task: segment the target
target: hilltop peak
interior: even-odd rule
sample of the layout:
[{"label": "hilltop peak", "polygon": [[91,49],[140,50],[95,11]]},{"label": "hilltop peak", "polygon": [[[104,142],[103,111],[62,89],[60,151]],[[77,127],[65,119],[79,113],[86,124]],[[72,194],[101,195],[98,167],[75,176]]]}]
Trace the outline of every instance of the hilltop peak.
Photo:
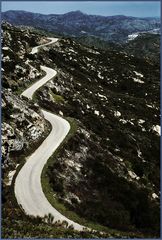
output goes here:
[{"label": "hilltop peak", "polygon": [[71,11],[64,14],[65,15],[84,15],[86,14],[80,11],[81,10],[77,10],[75,11]]},{"label": "hilltop peak", "polygon": [[77,10],[78,11],[73,11],[63,14],[51,14],[47,15],[36,13],[17,11],[10,11],[2,13],[2,20],[5,20],[15,25],[22,25],[31,26],[36,28],[40,28],[47,31],[54,32],[68,36],[78,37],[82,37],[83,33],[89,36],[94,36],[101,39],[101,40],[122,43],[127,41],[129,35],[135,32],[139,32],[151,30],[155,29],[160,28],[160,24],[158,19],[154,19],[129,17],[123,15],[109,16],[90,15]]}]

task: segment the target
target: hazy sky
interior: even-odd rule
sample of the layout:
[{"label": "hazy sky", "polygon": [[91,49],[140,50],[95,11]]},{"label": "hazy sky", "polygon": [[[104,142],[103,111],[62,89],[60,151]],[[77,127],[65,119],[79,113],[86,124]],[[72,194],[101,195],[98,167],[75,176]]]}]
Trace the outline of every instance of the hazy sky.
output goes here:
[{"label": "hazy sky", "polygon": [[65,13],[71,11],[79,10],[85,13],[92,14],[108,16],[115,15],[122,15],[142,17],[152,17],[160,16],[160,1],[144,1],[140,2],[134,1],[128,1],[124,2],[118,1],[106,1],[108,2],[102,1],[70,1],[35,1],[29,2],[31,1],[22,1],[20,2],[12,1],[6,2],[8,1],[2,1],[2,11],[13,10],[22,10],[40,13],[49,14],[56,14]]}]

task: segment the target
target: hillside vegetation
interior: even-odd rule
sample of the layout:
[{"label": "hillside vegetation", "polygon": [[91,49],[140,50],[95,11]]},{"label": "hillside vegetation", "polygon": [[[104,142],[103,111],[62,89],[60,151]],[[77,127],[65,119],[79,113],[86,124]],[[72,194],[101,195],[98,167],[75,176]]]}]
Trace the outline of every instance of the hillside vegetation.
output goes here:
[{"label": "hillside vegetation", "polygon": [[[134,237],[159,237],[160,233],[160,115],[160,71],[158,63],[142,57],[136,52],[133,56],[118,48],[100,49],[83,45],[69,38],[60,38],[55,44],[44,47],[35,55],[30,54],[31,47],[47,42],[45,33],[17,27],[4,23],[2,27],[3,31],[2,54],[2,66],[3,70],[2,81],[2,113],[3,117],[2,136],[3,197],[2,232],[2,238],[22,238],[26,237],[45,238],[71,238]],[[87,226],[93,226],[98,232],[90,232],[86,231],[78,232],[74,231],[72,226],[68,229],[66,223],[51,223],[51,215],[43,219],[26,216],[16,201],[14,194],[14,183],[16,175],[24,163],[26,157],[36,149],[50,131],[50,126],[42,117],[39,106],[65,118],[69,121],[72,127],[70,134],[54,155],[50,159],[44,169],[42,176],[43,189],[52,205],[65,215]],[[29,101],[19,96],[21,92],[42,76],[44,72],[40,70],[40,64],[57,70],[57,76],[38,90],[34,96],[34,101]],[[147,47],[146,55],[153,51],[150,43]],[[134,47],[133,42],[124,47],[128,50]],[[10,180],[12,173],[14,177]]]}]

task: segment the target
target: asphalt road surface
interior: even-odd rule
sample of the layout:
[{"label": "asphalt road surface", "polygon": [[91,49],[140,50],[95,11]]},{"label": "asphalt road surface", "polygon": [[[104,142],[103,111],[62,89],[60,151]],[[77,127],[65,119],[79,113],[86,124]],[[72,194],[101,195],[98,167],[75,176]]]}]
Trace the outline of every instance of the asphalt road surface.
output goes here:
[{"label": "asphalt road surface", "polygon": [[[84,226],[78,224],[67,218],[57,211],[48,201],[43,192],[41,184],[41,175],[43,168],[47,161],[54,152],[62,142],[68,133],[70,129],[70,124],[64,119],[54,114],[44,110],[42,110],[45,119],[51,123],[52,129],[49,135],[35,151],[35,152],[26,159],[26,162],[18,174],[15,181],[15,195],[18,203],[28,215],[44,217],[50,213],[54,216],[54,221],[67,221],[69,225],[73,225],[74,229],[79,231],[83,230]],[[40,67],[46,72],[46,76],[39,80],[21,94],[31,100],[34,92],[48,81],[54,77],[57,73],[56,71],[50,68],[44,66]],[[33,48],[32,53],[37,53],[38,49],[41,46]],[[51,39],[51,44],[55,41]]]}]

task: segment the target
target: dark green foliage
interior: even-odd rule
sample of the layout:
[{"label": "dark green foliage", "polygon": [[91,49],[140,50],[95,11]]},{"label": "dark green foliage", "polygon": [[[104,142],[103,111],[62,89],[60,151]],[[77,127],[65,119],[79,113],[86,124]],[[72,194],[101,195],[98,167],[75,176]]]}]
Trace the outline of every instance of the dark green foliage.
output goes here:
[{"label": "dark green foliage", "polygon": [[[72,211],[89,221],[114,229],[114,233],[105,235],[105,237],[117,236],[117,237],[126,236],[159,237],[159,212],[159,198],[152,199],[152,192],[159,193],[160,165],[159,157],[160,139],[156,132],[152,129],[152,125],[159,125],[159,103],[160,97],[159,66],[148,59],[139,58],[137,48],[135,57],[120,51],[119,48],[113,49],[115,45],[111,46],[107,51],[83,46],[67,38],[60,40],[58,44],[47,50],[40,50],[36,56],[26,54],[37,66],[45,64],[50,67],[56,69],[58,73],[57,77],[53,80],[53,87],[46,86],[38,90],[34,100],[38,101],[40,106],[57,114],[62,111],[65,117],[75,118],[79,126],[74,135],[57,153],[57,157],[51,157],[52,163],[45,170],[45,175],[49,183],[50,191],[67,209]],[[95,234],[84,232],[78,233],[74,231],[72,225],[67,228],[67,224],[58,222],[53,224],[53,215],[46,216],[42,221],[39,217],[35,219],[23,215],[17,205],[12,206],[13,196],[10,195],[10,189],[5,187],[3,199],[4,204],[3,223],[3,237],[44,237],[48,238],[63,237],[102,237],[99,233]],[[16,93],[19,87],[24,88],[26,84],[16,81],[16,76],[9,74],[7,79],[3,78],[3,86],[7,88],[11,87]],[[19,156],[16,152],[15,163],[19,162],[28,152],[22,152]],[[4,115],[4,119],[9,118],[13,109],[11,105]],[[135,82],[134,78],[140,78],[144,83]],[[23,35],[22,33],[15,33],[14,38]],[[30,42],[29,46],[32,46],[32,38],[25,40]],[[37,143],[31,147],[32,151],[37,147]],[[136,177],[130,177],[133,171]],[[22,78],[22,71],[17,75]],[[141,78],[134,72],[142,74]],[[128,51],[132,47],[130,42]],[[8,72],[9,67],[4,65]],[[145,121],[139,124],[140,119]],[[50,94],[54,97],[51,101]],[[118,230],[123,231],[118,235]],[[71,160],[73,165],[68,164]],[[68,193],[73,194],[71,198]],[[35,39],[34,44],[39,40]],[[10,215],[14,216],[13,221]]]},{"label": "dark green foliage", "polygon": [[[71,139],[65,147],[66,151],[62,150],[52,166],[49,167],[47,171],[51,188],[70,210],[74,211],[83,217],[106,226],[126,231],[130,231],[130,229],[139,230],[145,232],[149,232],[153,235],[159,235],[159,200],[153,200],[151,197],[153,191],[158,192],[159,186],[159,138],[151,129],[154,124],[159,125],[159,70],[158,65],[154,64],[150,61],[130,56],[117,50],[102,51],[95,48],[92,49],[101,53],[97,54],[88,51],[89,49],[80,45],[69,39],[65,40],[61,39],[60,44],[65,53],[61,53],[58,47],[49,50],[49,56],[57,66],[59,74],[57,79],[53,81],[58,84],[64,87],[64,92],[53,90],[55,94],[59,94],[67,100],[63,105],[51,102],[48,98],[43,102],[39,99],[42,95],[42,91],[48,95],[49,89],[45,88],[39,91],[37,96],[40,105],[45,106],[50,110],[61,111],[67,116],[79,119],[83,126],[90,134],[90,138],[88,140],[84,134],[78,133]],[[72,159],[76,152],[79,152],[82,156],[79,161],[83,166],[81,172],[78,176],[79,180],[74,177],[77,173],[75,168],[71,168],[65,164],[65,159]],[[73,197],[70,204],[63,200],[70,192],[76,194],[82,202],[78,203]],[[134,82],[133,78],[138,78],[135,72],[141,73],[144,84]],[[134,172],[140,180],[129,179],[129,171]],[[72,59],[68,59],[69,48],[73,48],[76,53],[71,54]],[[88,151],[86,156],[83,155],[81,146],[88,147]],[[97,97],[98,93],[106,96],[107,100]],[[122,115],[118,117],[114,116],[114,111],[119,111]],[[103,78],[98,77],[97,69],[100,69]],[[92,59],[89,67],[85,57]],[[148,107],[147,104],[155,104],[156,107],[152,108]],[[140,125],[138,122],[141,118],[146,121]],[[95,115],[93,110],[99,110],[99,116]],[[127,120],[123,125],[120,119]],[[72,154],[67,156],[66,150]],[[104,114],[105,118],[101,118],[101,113]],[[87,110],[87,104],[92,107]],[[90,66],[94,66],[94,69],[90,70]],[[61,175],[67,176],[62,179]],[[77,62],[72,60],[77,58]],[[123,160],[119,161],[118,157]],[[76,157],[74,161],[78,161]],[[70,178],[70,182],[66,179]]]}]

